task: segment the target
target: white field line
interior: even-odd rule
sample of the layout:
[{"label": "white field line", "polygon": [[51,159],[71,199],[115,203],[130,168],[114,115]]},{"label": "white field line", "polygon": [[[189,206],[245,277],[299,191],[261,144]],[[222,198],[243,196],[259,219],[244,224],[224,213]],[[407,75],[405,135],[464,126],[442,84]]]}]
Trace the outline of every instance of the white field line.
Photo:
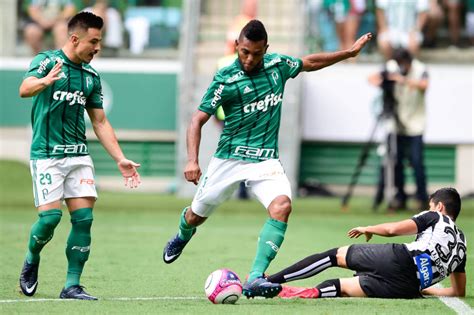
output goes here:
[{"label": "white field line", "polygon": [[[177,296],[163,296],[159,297],[128,297],[106,298],[100,299],[100,301],[144,301],[167,300],[206,300],[206,297],[185,296],[181,297]],[[444,303],[448,307],[455,311],[457,314],[464,315],[474,314],[474,310],[468,305],[458,298],[454,297],[438,297],[440,301]],[[0,303],[23,303],[46,302],[73,302],[78,300],[69,299],[49,298],[33,298],[29,299],[12,299],[0,300]],[[339,299],[334,300],[347,300],[346,299]]]},{"label": "white field line", "polygon": [[[467,315],[469,314],[474,315],[474,310],[467,304],[460,299],[456,297],[438,297],[439,300],[445,304],[445,305],[453,310],[458,314],[463,315]],[[435,287],[441,288],[444,287],[440,284],[436,284]]]},{"label": "white field line", "polygon": [[[128,297],[106,298],[100,298],[99,301],[142,301],[165,300],[204,300],[208,298],[203,297],[195,297],[191,296],[187,297],[171,296],[162,296],[160,297]],[[0,300],[0,303],[22,303],[45,302],[64,302],[79,301],[72,299],[48,298],[34,298],[28,299],[10,299]]]}]

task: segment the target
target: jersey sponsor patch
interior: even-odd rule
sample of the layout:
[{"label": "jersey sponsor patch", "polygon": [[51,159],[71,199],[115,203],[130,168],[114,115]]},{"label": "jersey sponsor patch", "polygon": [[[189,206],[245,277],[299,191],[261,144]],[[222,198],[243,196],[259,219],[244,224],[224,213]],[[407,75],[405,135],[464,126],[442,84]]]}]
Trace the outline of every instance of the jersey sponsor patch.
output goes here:
[{"label": "jersey sponsor patch", "polygon": [[83,93],[84,92],[80,91],[71,92],[58,90],[53,93],[53,99],[57,101],[65,101],[69,102],[69,105],[79,104],[85,106],[86,104],[86,98]]},{"label": "jersey sponsor patch", "polygon": [[428,254],[424,253],[414,257],[418,269],[420,285],[421,289],[424,289],[430,286],[431,286],[433,279],[433,274],[430,256]]},{"label": "jersey sponsor patch", "polygon": [[47,66],[51,61],[49,58],[47,58],[41,61],[37,71],[38,74],[41,74],[46,70]]},{"label": "jersey sponsor patch", "polygon": [[244,146],[237,146],[233,154],[235,156],[258,159],[259,160],[265,160],[276,157],[275,156],[275,149],[263,148],[252,147]]},{"label": "jersey sponsor patch", "polygon": [[82,143],[81,144],[61,145],[54,145],[52,153],[55,154],[63,153],[68,154],[88,154],[88,149],[86,144]]},{"label": "jersey sponsor patch", "polygon": [[264,100],[259,100],[243,106],[243,110],[245,113],[249,113],[254,112],[258,110],[259,111],[266,112],[270,106],[276,106],[281,103],[283,98],[283,94],[282,93],[276,94],[276,96],[273,92],[272,94],[268,94],[266,95]]},{"label": "jersey sponsor patch", "polygon": [[216,107],[218,103],[221,99],[222,98],[221,96],[223,89],[224,91],[224,86],[225,85],[221,84],[220,85],[214,92],[214,97],[211,102],[211,106],[214,107]]}]

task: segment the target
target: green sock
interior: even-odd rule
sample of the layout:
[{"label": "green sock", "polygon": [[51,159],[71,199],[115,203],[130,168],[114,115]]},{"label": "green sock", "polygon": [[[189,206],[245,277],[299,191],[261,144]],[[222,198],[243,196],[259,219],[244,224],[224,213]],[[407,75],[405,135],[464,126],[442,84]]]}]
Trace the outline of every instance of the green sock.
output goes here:
[{"label": "green sock", "polygon": [[79,285],[81,276],[85,263],[88,259],[90,251],[91,237],[91,231],[90,233],[93,217],[92,208],[80,208],[71,213],[71,219],[72,227],[67,241],[66,252],[68,263],[67,275],[65,288],[75,285]]},{"label": "green sock", "polygon": [[269,265],[276,255],[284,239],[284,235],[287,228],[287,223],[270,218],[265,222],[260,234],[257,246],[257,251],[255,259],[252,266],[251,271],[249,275],[248,281],[251,281],[258,277],[262,276]]},{"label": "green sock", "polygon": [[61,219],[62,214],[61,210],[57,209],[50,209],[52,210],[42,211],[38,213],[39,219],[35,222],[31,228],[30,236],[27,254],[26,259],[28,263],[33,264],[38,264],[40,260],[40,253],[43,248],[52,238],[54,234],[54,229],[59,223]]},{"label": "green sock", "polygon": [[183,211],[180,218],[179,231],[179,237],[183,240],[187,241],[191,239],[195,230],[196,230],[196,227],[189,224],[187,222],[185,218],[186,211],[187,211],[189,207],[185,207]]}]

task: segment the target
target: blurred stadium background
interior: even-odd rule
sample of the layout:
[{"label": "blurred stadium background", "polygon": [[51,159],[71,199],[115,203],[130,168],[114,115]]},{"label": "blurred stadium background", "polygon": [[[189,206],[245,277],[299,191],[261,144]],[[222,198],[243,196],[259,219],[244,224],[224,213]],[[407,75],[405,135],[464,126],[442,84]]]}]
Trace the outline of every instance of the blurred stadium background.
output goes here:
[{"label": "blurred stadium background", "polygon": [[[117,10],[121,15],[123,44],[119,47],[105,47],[101,55],[91,64],[102,74],[106,110],[127,156],[141,163],[143,184],[140,190],[173,193],[190,197],[195,187],[185,183],[181,175],[185,159],[185,129],[217,67],[217,60],[224,55],[227,32],[230,24],[241,8],[241,0],[197,0],[110,0],[109,5]],[[281,158],[294,189],[304,186],[321,185],[331,192],[340,193],[344,191],[355,168],[362,146],[367,140],[375,119],[373,100],[379,91],[367,83],[368,74],[381,69],[383,60],[374,41],[355,62],[345,63],[310,74],[304,74],[288,83],[284,103],[280,138]],[[452,48],[447,43],[447,26],[443,24],[439,31],[440,45],[434,49],[422,49],[419,58],[429,66],[430,86],[427,95],[427,124],[425,153],[429,192],[440,186],[455,186],[464,195],[474,192],[474,126],[473,98],[474,82],[474,47]],[[1,0],[0,5],[0,54],[0,109],[1,159],[28,160],[31,130],[29,125],[31,100],[18,98],[18,87],[32,57],[31,49],[23,42],[22,30],[24,24],[27,0]],[[322,0],[258,1],[257,17],[263,21],[269,33],[269,51],[297,56],[338,46],[332,21],[323,20],[321,13]],[[90,151],[95,163],[99,188],[119,190],[122,184],[115,166],[90,132]],[[380,159],[374,147],[360,178],[355,194],[373,195]],[[217,144],[219,126],[210,122],[205,128],[201,149],[201,165],[206,166]],[[133,48],[134,35],[127,26],[135,18],[146,19],[148,26],[144,43]],[[376,31],[373,1],[369,1],[358,32]],[[74,0],[78,10],[95,2],[90,0]],[[409,191],[414,191],[411,170],[407,169]],[[382,129],[377,137],[381,140],[384,134]],[[468,42],[463,29],[462,40]]]}]

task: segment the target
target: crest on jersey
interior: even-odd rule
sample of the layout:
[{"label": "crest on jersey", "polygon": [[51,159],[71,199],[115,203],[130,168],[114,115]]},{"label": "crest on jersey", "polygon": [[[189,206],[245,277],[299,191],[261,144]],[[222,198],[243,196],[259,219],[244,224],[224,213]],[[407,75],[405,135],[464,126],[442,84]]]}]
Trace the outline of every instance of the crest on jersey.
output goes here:
[{"label": "crest on jersey", "polygon": [[277,74],[274,70],[271,74],[271,76],[273,80],[275,85],[277,85],[277,81],[279,77],[278,74],[278,72]]},{"label": "crest on jersey", "polygon": [[86,88],[88,88],[90,87],[88,86],[93,84],[92,78],[90,76],[86,76]]}]

